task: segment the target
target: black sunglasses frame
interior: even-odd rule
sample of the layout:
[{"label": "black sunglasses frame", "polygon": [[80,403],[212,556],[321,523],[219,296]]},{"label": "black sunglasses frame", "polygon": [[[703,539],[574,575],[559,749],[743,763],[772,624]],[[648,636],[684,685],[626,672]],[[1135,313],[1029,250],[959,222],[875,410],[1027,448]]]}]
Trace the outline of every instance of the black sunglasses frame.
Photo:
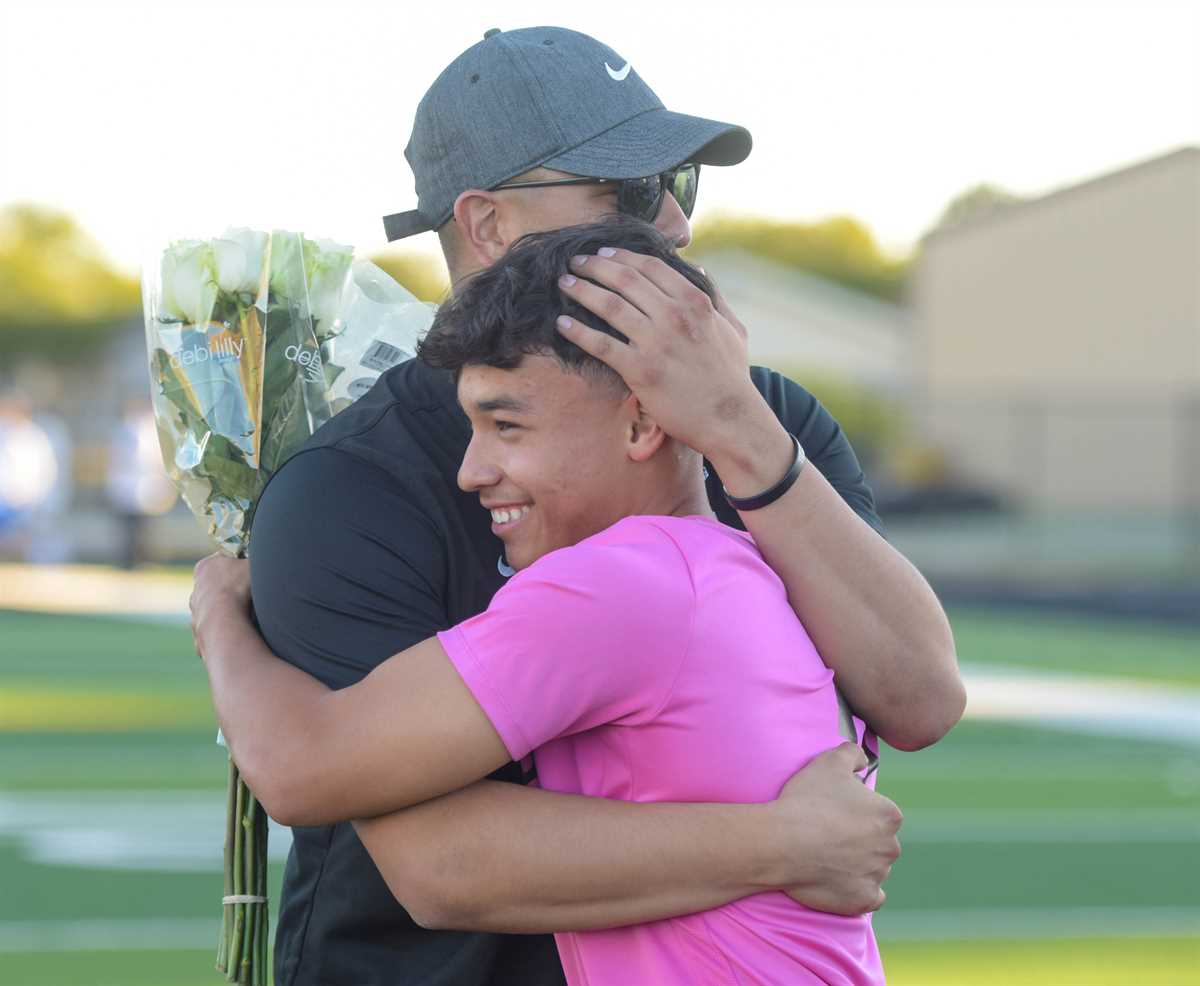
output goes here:
[{"label": "black sunglasses frame", "polygon": [[[691,202],[686,204],[675,198],[686,218],[690,218],[698,193],[700,164],[689,162],[655,175],[626,179],[583,177],[512,182],[494,186],[492,190],[498,190],[596,184],[611,184],[617,186],[618,212],[652,223],[657,218],[669,189],[673,198],[675,181],[678,175],[689,170],[693,171]],[[631,189],[644,189],[643,183],[652,179],[658,179],[658,192],[650,207],[648,216],[633,205],[635,192]]]}]

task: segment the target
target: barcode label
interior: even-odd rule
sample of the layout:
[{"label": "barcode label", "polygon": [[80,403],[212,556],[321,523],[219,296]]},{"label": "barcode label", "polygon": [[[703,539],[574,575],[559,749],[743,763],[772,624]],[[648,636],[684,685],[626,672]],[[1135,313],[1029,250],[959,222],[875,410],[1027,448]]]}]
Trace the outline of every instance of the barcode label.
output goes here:
[{"label": "barcode label", "polygon": [[382,372],[402,361],[408,356],[404,350],[381,341],[374,341],[360,360],[360,365]]}]

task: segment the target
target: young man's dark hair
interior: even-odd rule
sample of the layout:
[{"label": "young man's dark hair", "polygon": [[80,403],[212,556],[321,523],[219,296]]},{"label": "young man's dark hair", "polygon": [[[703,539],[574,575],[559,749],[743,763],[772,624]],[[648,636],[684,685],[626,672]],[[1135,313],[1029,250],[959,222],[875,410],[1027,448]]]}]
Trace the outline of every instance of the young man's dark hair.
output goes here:
[{"label": "young man's dark hair", "polygon": [[708,276],[678,255],[672,243],[651,224],[617,214],[601,221],[528,234],[517,240],[497,262],[465,279],[455,296],[440,308],[428,333],[418,348],[418,356],[430,366],[459,372],[466,365],[484,365],[505,369],[515,368],[527,354],[552,354],[567,370],[624,384],[612,369],[562,336],[555,326],[557,317],[563,314],[625,342],[628,338],[559,290],[558,277],[570,271],[569,261],[576,255],[591,256],[604,247],[619,248],[658,258],[712,298],[716,292]]}]

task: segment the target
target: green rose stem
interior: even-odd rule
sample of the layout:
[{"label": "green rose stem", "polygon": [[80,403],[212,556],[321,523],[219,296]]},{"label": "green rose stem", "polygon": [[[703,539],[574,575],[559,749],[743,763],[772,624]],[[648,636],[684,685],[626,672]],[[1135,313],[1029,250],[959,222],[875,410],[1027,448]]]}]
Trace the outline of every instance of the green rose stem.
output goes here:
[{"label": "green rose stem", "polygon": [[269,905],[266,901],[268,868],[268,819],[265,811],[241,778],[232,756],[229,761],[229,777],[227,793],[224,888],[225,896],[253,896],[262,898],[260,902],[224,904],[222,912],[222,936],[218,947],[217,970],[224,974],[226,981],[247,986],[267,986]]},{"label": "green rose stem", "polygon": [[269,819],[253,794],[242,780],[231,758],[229,772],[224,884],[225,896],[255,896],[264,898],[263,902],[223,904],[222,933],[218,948],[217,970],[225,975],[226,981],[250,986],[267,986],[269,912],[266,900],[268,872],[267,848]]},{"label": "green rose stem", "polygon": [[[229,757],[228,770],[226,827],[224,845],[223,888],[225,898],[233,894],[233,857],[235,808],[238,782],[238,772],[233,760]],[[228,946],[231,929],[231,914],[230,909],[233,905],[223,903],[221,932],[219,940],[216,968],[221,973],[227,973],[229,952]]]},{"label": "green rose stem", "polygon": [[[234,896],[245,894],[245,887],[243,862],[244,844],[244,829],[240,823],[244,810],[245,796],[247,792],[246,785],[239,779],[237,786],[234,813],[233,890]],[[246,912],[246,905],[242,903],[233,904],[233,920],[230,939],[230,950],[227,973],[227,981],[236,982],[240,965]]]},{"label": "green rose stem", "polygon": [[[244,831],[244,883],[248,893],[257,893],[257,857],[255,851],[256,844],[255,840],[256,830],[255,819],[257,802],[252,793],[247,788],[245,802],[245,813],[240,820]],[[242,958],[238,976],[239,985],[250,986],[253,962],[253,958],[258,952],[255,934],[260,908],[258,904],[248,904],[242,951]]]},{"label": "green rose stem", "polygon": [[[258,876],[256,893],[266,899],[267,894],[268,874],[268,862],[267,845],[269,820],[261,805],[259,806],[257,821],[259,828],[261,849],[258,855]],[[259,980],[259,986],[267,986],[269,917],[269,904],[265,902],[260,905],[260,918],[258,940],[258,954],[257,969]]]}]

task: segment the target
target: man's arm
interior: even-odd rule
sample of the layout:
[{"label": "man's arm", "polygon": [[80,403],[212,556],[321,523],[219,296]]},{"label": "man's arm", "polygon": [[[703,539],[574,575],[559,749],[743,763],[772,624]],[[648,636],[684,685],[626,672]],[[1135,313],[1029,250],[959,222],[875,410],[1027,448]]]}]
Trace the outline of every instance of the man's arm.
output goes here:
[{"label": "man's arm", "polygon": [[[935,594],[915,567],[856,515],[815,468],[805,468],[791,490],[770,506],[740,514],[761,552],[783,581],[793,606],[852,706],[886,742],[899,749],[914,750],[938,741],[960,718],[966,702],[949,624]],[[747,369],[746,330],[719,296],[715,306],[705,293],[657,259],[619,250],[606,257],[589,257],[575,272],[585,275],[561,289],[630,338],[629,345],[577,323],[561,325],[562,334],[614,368],[668,433],[704,454],[734,497],[749,497],[774,486],[789,468],[793,451],[792,439],[752,385]]]},{"label": "man's arm", "polygon": [[304,672],[275,657],[249,620],[249,576],[246,563],[215,554],[199,562],[191,604],[196,645],[205,663],[218,722],[243,777],[271,816],[287,825],[316,825],[369,816],[412,805],[477,781],[510,760],[502,740],[447,657],[437,638],[430,638],[386,660],[358,683],[334,692]]},{"label": "man's arm", "polygon": [[[931,588],[917,570],[847,505],[818,469],[806,467],[790,490],[769,506],[739,514],[763,556],[784,582],[793,606],[852,707],[888,744],[903,750],[916,750],[938,741],[959,719],[966,704],[949,624]],[[732,497],[752,496],[772,487],[787,470],[795,450],[790,437],[764,403],[749,410],[743,427],[746,443],[710,449],[708,456]]]}]

